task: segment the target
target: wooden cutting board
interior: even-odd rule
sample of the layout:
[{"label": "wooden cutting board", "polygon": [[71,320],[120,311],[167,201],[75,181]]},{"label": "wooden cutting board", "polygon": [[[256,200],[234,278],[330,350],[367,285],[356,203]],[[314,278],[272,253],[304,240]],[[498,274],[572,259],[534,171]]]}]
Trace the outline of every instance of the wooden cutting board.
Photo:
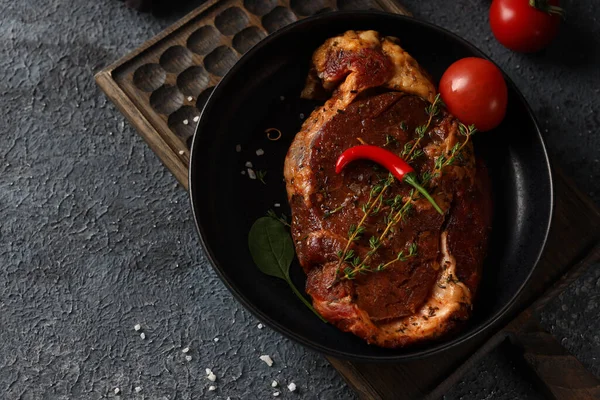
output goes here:
[{"label": "wooden cutting board", "polygon": [[[268,34],[285,25],[318,12],[339,9],[374,9],[409,15],[406,9],[393,0],[319,0],[313,1],[275,0],[211,0],[135,50],[96,75],[98,85],[130,121],[180,183],[187,189],[189,146],[200,112],[213,88],[241,55]],[[546,391],[556,398],[575,399],[600,398],[600,387],[597,380],[588,372],[549,335],[541,330],[535,320],[544,304],[587,267],[600,260],[600,250],[596,246],[600,239],[600,211],[587,197],[577,190],[566,176],[554,168],[556,204],[552,228],[546,249],[537,269],[516,305],[507,316],[478,337],[435,357],[401,364],[363,364],[327,358],[352,388],[364,399],[414,399],[439,397],[464,375],[479,359],[497,346],[507,341],[518,348]]]}]

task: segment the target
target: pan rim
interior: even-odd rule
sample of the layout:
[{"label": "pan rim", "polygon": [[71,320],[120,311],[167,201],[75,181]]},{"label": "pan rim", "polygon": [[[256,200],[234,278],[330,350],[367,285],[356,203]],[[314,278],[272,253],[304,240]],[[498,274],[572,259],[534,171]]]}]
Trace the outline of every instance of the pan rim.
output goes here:
[{"label": "pan rim", "polygon": [[[188,182],[190,202],[192,213],[201,244],[212,267],[226,287],[242,305],[255,316],[276,331],[310,349],[326,355],[348,360],[367,362],[399,362],[425,358],[455,347],[482,334],[503,320],[507,313],[521,295],[537,267],[545,249],[552,222],[554,211],[554,186],[551,166],[546,146],[537,120],[531,107],[515,84],[503,70],[483,52],[471,43],[446,29],[431,23],[406,16],[377,11],[336,11],[338,12],[320,14],[295,22],[280,29],[263,39],[240,58],[232,68],[214,88],[203,109],[192,142],[190,153]],[[460,334],[448,340],[425,345],[412,351],[408,348],[404,349],[406,353],[387,355],[368,356],[335,350],[300,335],[272,318],[251,303],[240,290],[230,282],[222,271],[220,264],[208,244],[205,232],[200,221],[201,217],[196,211],[197,201],[194,196],[196,175],[194,166],[199,153],[197,136],[206,122],[205,114],[209,114],[215,100],[219,95],[220,89],[239,71],[254,54],[288,32],[324,19],[340,19],[365,16],[380,18],[389,18],[404,22],[420,25],[426,29],[431,29],[449,37],[469,49],[473,54],[493,62],[503,73],[507,82],[524,106],[532,122],[539,140],[547,174],[549,189],[548,217],[540,247],[531,268],[513,296],[497,311],[486,318],[469,332]]]}]

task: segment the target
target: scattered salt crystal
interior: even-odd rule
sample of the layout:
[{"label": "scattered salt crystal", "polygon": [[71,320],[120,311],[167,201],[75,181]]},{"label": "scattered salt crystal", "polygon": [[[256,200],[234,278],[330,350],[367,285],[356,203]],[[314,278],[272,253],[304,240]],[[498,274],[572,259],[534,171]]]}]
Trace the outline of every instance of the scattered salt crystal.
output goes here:
[{"label": "scattered salt crystal", "polygon": [[135,392],[139,393],[140,391],[141,393],[142,389],[140,386],[136,386],[138,387],[135,387]]},{"label": "scattered salt crystal", "polygon": [[188,125],[189,121],[186,119],[184,119],[183,122],[184,125]]},{"label": "scattered salt crystal", "polygon": [[183,354],[184,353],[188,353],[190,351],[189,347],[186,347],[182,349]]},{"label": "scattered salt crystal", "polygon": [[275,202],[274,207],[280,207],[281,206],[280,203],[276,203]]},{"label": "scattered salt crystal", "polygon": [[140,324],[136,324],[134,327],[134,328],[135,331],[139,331],[141,329],[141,325]]},{"label": "scattered salt crystal", "polygon": [[211,386],[207,389],[210,391],[215,391],[216,389],[216,387],[215,386]]},{"label": "scattered salt crystal", "polygon": [[212,373],[211,369],[207,368],[206,367],[205,371],[207,375],[211,374]]},{"label": "scattered salt crystal", "polygon": [[275,391],[273,394],[274,397],[277,397],[281,394],[280,393],[279,391]]},{"label": "scattered salt crystal", "polygon": [[259,323],[257,326],[258,329],[263,329],[263,327],[264,327],[262,323]]},{"label": "scattered salt crystal", "polygon": [[274,388],[278,386],[278,382],[274,380],[273,382],[272,380],[271,386]]},{"label": "scattered salt crystal", "polygon": [[215,382],[217,378],[215,374],[212,371],[208,374],[207,379],[213,382]]},{"label": "scattered salt crystal", "polygon": [[119,388],[115,388],[114,391],[115,394],[117,394],[121,391],[120,390]]},{"label": "scattered salt crystal", "polygon": [[256,150],[256,154],[257,156],[261,156],[264,155],[264,150],[261,148],[260,148]]},{"label": "scattered salt crystal", "polygon": [[253,168],[253,164],[249,161],[248,160],[245,164],[246,167],[249,168]]},{"label": "scattered salt crystal", "polygon": [[195,116],[193,119],[194,122],[198,122],[200,117],[199,116]]},{"label": "scattered salt crystal", "polygon": [[192,360],[192,356],[190,355],[188,355],[184,358],[188,361],[191,361]]},{"label": "scattered salt crystal", "polygon": [[254,171],[250,168],[247,169],[247,170],[249,178],[252,179],[256,179],[256,175]]},{"label": "scattered salt crystal", "polygon": [[259,358],[263,361],[270,367],[273,365],[273,361],[269,355],[261,355]]},{"label": "scattered salt crystal", "polygon": [[179,155],[183,155],[185,153],[184,150],[180,150],[178,153]]},{"label": "scattered salt crystal", "polygon": [[237,144],[239,145],[236,145],[236,152],[239,152],[237,153],[241,152],[241,145]]},{"label": "scattered salt crystal", "polygon": [[143,333],[140,333],[140,337],[141,339],[145,339],[146,337],[145,333],[141,332]]},{"label": "scattered salt crystal", "polygon": [[187,100],[188,98],[188,101],[192,101],[193,99],[193,97],[192,96],[188,96]]},{"label": "scattered salt crystal", "polygon": [[293,382],[292,382],[287,386],[290,392],[294,392],[296,389],[297,388],[295,383]]},{"label": "scattered salt crystal", "polygon": [[218,336],[217,338],[216,336],[213,340],[215,341],[213,342],[218,342],[219,340]]}]

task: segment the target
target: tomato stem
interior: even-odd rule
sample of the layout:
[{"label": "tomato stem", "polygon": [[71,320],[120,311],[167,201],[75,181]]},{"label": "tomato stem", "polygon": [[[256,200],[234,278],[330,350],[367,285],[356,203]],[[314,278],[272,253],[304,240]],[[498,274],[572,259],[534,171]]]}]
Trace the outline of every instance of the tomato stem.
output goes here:
[{"label": "tomato stem", "polygon": [[551,15],[557,15],[562,18],[565,19],[566,16],[565,11],[562,7],[551,5],[548,0],[529,0],[529,5],[534,8],[547,13]]}]

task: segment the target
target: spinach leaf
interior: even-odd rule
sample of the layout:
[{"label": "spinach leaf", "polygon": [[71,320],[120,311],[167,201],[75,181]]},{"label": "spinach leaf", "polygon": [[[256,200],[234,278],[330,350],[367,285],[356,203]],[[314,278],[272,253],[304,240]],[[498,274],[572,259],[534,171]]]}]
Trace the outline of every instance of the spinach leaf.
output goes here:
[{"label": "spinach leaf", "polygon": [[281,222],[270,217],[261,217],[253,225],[249,234],[249,246],[254,262],[262,272],[268,275],[287,280],[289,279],[289,268],[294,256],[294,251],[292,239]]},{"label": "spinach leaf", "polygon": [[319,315],[313,307],[299,291],[292,282],[289,273],[290,265],[294,257],[294,250],[292,238],[283,223],[276,219],[270,216],[260,218],[254,223],[249,232],[248,241],[250,252],[255,263],[264,274],[285,280],[299,299],[324,322],[326,322],[321,315]]}]

